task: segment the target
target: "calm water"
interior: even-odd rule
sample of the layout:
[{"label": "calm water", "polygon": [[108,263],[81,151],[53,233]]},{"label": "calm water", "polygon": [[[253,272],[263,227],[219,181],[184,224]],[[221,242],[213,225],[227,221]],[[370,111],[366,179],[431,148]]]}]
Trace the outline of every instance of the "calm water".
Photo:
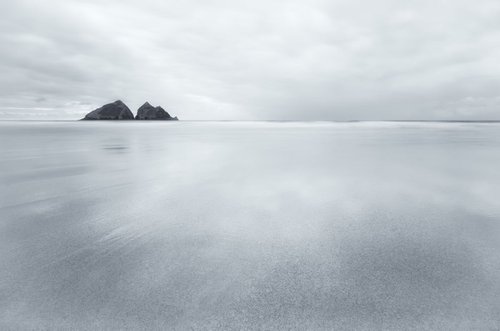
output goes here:
[{"label": "calm water", "polygon": [[172,123],[62,122],[0,122],[0,329],[8,329],[322,329],[426,329],[447,330],[466,329],[497,330],[500,324],[500,124],[432,123],[348,123],[184,122]]}]

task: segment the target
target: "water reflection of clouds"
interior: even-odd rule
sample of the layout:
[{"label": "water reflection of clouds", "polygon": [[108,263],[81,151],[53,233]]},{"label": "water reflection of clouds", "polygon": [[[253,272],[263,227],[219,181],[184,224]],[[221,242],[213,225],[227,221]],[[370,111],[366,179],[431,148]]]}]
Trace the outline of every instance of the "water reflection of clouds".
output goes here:
[{"label": "water reflection of clouds", "polygon": [[[50,156],[41,155],[52,185],[25,182],[10,193],[10,201],[27,202],[0,210],[4,220],[0,235],[0,252],[2,289],[8,288],[8,301],[0,299],[0,304],[9,317],[0,322],[13,326],[23,320],[27,329],[42,324],[58,328],[153,328],[157,327],[251,329],[293,328],[312,329],[411,329],[424,325],[431,329],[472,328],[488,328],[498,322],[498,243],[500,210],[493,200],[499,191],[500,175],[493,169],[500,156],[487,150],[478,150],[469,142],[470,128],[462,136],[460,126],[451,138],[439,131],[439,124],[425,130],[426,141],[441,140],[443,144],[415,143],[422,140],[414,126],[396,125],[349,125],[349,131],[327,123],[322,125],[268,123],[256,124],[179,123],[175,126],[150,125],[146,127],[103,124],[78,131],[68,144],[64,139],[67,129]],[[491,139],[492,132],[476,127],[476,136]],[[446,149],[446,138],[456,143],[463,137],[460,148]],[[72,167],[80,161],[86,171],[76,176]],[[0,164],[6,172],[13,173],[13,162]],[[51,128],[50,140],[57,136],[57,128]],[[59,177],[49,175],[64,167]]]}]

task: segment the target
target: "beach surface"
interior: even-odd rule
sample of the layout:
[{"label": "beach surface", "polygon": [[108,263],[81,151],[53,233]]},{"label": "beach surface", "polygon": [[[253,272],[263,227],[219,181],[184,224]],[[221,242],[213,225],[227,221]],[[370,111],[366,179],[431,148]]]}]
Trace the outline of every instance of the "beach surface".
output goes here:
[{"label": "beach surface", "polygon": [[499,330],[500,321],[500,123],[368,122],[106,122],[2,121],[0,131],[0,330],[108,329],[129,330],[153,329],[360,330]]}]

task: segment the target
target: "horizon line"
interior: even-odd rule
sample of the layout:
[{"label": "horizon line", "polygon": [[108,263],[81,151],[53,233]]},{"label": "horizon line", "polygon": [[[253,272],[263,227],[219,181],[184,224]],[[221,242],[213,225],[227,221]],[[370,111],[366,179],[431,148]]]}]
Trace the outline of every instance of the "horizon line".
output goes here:
[{"label": "horizon line", "polygon": [[[436,119],[438,120],[424,119],[378,119],[356,120],[330,120],[322,119],[314,120],[286,119],[248,120],[226,119],[210,120],[198,119],[200,120],[193,119],[183,120],[181,119],[175,122],[330,122],[345,123],[368,122],[427,122],[460,123],[500,123],[500,119],[488,119],[468,120]],[[11,121],[30,121],[51,122],[55,121],[64,122],[80,121],[80,119],[19,119],[0,119],[0,121],[6,122]],[[91,122],[134,122],[137,120],[97,120]],[[168,122],[170,121],[154,120],[143,120],[140,122]]]}]

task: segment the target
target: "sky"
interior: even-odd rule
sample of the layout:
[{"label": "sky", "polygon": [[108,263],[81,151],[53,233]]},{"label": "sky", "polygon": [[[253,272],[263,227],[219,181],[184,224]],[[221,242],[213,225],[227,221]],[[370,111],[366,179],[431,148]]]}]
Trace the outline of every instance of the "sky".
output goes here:
[{"label": "sky", "polygon": [[0,119],[77,119],[103,104],[122,99],[134,112],[145,101],[162,106],[172,114],[187,120],[470,120],[500,119],[500,1],[496,0],[406,0],[324,0],[253,1],[191,0],[178,1],[138,0],[18,0],[0,2]]}]

